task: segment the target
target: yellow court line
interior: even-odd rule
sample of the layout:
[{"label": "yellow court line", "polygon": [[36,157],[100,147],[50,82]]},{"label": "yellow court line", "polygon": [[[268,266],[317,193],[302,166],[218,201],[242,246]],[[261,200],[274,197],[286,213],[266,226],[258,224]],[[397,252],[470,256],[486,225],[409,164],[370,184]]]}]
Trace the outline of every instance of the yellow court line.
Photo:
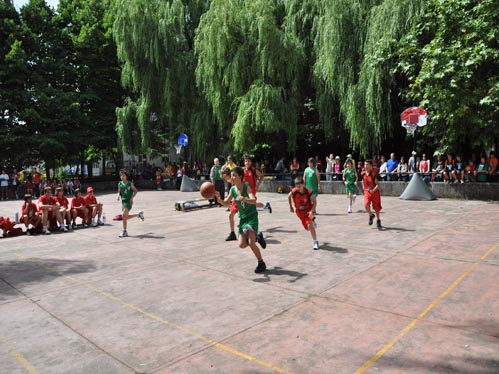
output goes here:
[{"label": "yellow court line", "polygon": [[[162,318],[156,315],[146,311],[139,307],[129,303],[107,292],[101,290],[91,284],[79,280],[71,276],[64,275],[60,274],[65,278],[71,280],[71,281],[87,288],[103,296],[143,315],[144,316],[168,326],[172,327],[217,348],[269,369],[281,374],[292,374],[292,373],[277,367],[271,364],[248,355],[235,349],[196,333],[182,326]],[[17,257],[33,261],[42,267],[48,270],[57,272],[57,270],[51,268],[39,261],[27,258],[16,254]]]},{"label": "yellow court line", "polygon": [[7,341],[4,338],[0,337],[0,341],[4,342],[13,352],[14,350],[13,354],[18,361],[22,364],[29,374],[37,374],[38,372],[37,371],[27,360],[20,352],[16,351],[14,347]]},{"label": "yellow court line", "polygon": [[[469,266],[465,272],[459,277],[440,295],[422,312],[414,319],[395,337],[366,362],[363,366],[355,371],[355,374],[362,374],[376,362],[419,322],[421,320],[443,299],[465,278],[481,263],[477,262]],[[485,260],[499,245],[499,243],[497,243],[490,248],[486,252],[480,259]]]}]

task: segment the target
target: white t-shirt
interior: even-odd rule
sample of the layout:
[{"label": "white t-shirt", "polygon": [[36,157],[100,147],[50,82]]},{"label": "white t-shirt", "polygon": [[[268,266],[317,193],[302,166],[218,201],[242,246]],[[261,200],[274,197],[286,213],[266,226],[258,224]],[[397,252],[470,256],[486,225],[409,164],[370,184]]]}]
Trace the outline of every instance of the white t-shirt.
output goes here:
[{"label": "white t-shirt", "polygon": [[2,187],[6,187],[8,186],[9,176],[7,174],[3,173],[1,174],[0,175],[0,186]]}]

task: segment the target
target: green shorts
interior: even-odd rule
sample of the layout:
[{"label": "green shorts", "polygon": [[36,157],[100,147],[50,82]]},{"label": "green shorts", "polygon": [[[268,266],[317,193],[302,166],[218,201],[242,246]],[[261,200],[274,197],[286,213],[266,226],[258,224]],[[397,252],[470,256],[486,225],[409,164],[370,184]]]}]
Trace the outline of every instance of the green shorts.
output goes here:
[{"label": "green shorts", "polygon": [[351,193],[354,194],[355,194],[356,187],[355,184],[350,184],[345,186],[345,190],[347,195]]},{"label": "green shorts", "polygon": [[130,200],[122,200],[122,209],[124,212],[125,208],[129,211],[132,209],[132,204],[131,206]]},{"label": "green shorts", "polygon": [[242,234],[244,229],[247,228],[253,230],[257,235],[258,233],[258,227],[259,223],[258,220],[258,216],[256,213],[255,215],[248,217],[244,219],[240,219],[239,226],[239,235],[241,235]]}]

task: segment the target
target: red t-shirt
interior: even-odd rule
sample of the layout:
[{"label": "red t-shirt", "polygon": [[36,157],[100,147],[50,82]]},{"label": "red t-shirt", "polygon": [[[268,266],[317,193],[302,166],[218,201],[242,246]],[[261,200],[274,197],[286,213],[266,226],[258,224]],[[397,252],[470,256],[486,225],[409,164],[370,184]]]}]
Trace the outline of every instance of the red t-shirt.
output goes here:
[{"label": "red t-shirt", "polygon": [[32,202],[32,203],[26,204],[25,202],[22,206],[21,216],[26,216],[26,215],[30,218],[32,218],[38,211],[37,205]]},{"label": "red t-shirt", "polygon": [[81,196],[82,197],[76,198],[78,197],[73,197],[71,204],[71,208],[74,209],[76,209],[82,207],[86,205],[85,198]]},{"label": "red t-shirt", "polygon": [[56,197],[52,196],[48,197],[46,195],[42,195],[38,200],[39,204],[48,205],[57,205],[58,201]]},{"label": "red t-shirt", "polygon": [[96,195],[86,195],[84,199],[85,199],[85,205],[88,206],[97,204],[97,200],[95,196]]},{"label": "red t-shirt", "polygon": [[69,202],[67,198],[65,197],[67,196],[62,196],[61,198],[57,197],[57,199],[60,205],[66,208],[68,208],[69,204]]},{"label": "red t-shirt", "polygon": [[295,205],[295,209],[298,211],[303,212],[307,212],[311,210],[313,206],[313,204],[311,200],[312,191],[306,187],[303,193],[299,192],[298,188],[293,188],[292,191],[293,200]]},{"label": "red t-shirt", "polygon": [[41,174],[37,172],[35,172],[33,178],[33,182],[36,184],[40,184],[41,180]]},{"label": "red t-shirt", "polygon": [[255,195],[257,191],[256,190],[256,180],[257,176],[256,171],[254,167],[251,167],[250,170],[244,169],[244,171],[243,182],[248,183],[251,189],[253,194]]}]

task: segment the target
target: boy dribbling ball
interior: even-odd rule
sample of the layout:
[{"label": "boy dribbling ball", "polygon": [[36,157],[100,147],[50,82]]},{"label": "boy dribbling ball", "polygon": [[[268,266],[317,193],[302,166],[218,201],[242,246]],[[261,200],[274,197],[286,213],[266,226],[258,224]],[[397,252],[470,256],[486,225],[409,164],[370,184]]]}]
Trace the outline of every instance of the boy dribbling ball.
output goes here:
[{"label": "boy dribbling ball", "polygon": [[228,195],[223,201],[220,197],[218,190],[215,194],[217,202],[225,206],[229,205],[233,199],[235,201],[238,209],[238,215],[240,220],[239,227],[239,247],[242,248],[250,247],[258,261],[255,273],[263,273],[266,269],[266,265],[263,259],[260,251],[256,244],[257,242],[258,224],[259,226],[257,207],[256,208],[257,201],[249,185],[243,182],[244,171],[241,167],[237,167],[231,170],[231,175],[233,183]]},{"label": "boy dribbling ball", "polygon": [[[377,220],[377,228],[382,229],[380,217],[381,205],[381,198],[379,190],[378,177],[376,170],[374,170],[372,164],[372,160],[369,159],[365,161],[365,173],[363,177],[364,203],[365,208],[369,216],[368,222],[369,226],[373,224],[374,217],[376,216]],[[371,205],[374,210],[376,214],[373,214],[371,210]]]},{"label": "boy dribbling ball", "polygon": [[121,180],[118,184],[118,193],[117,200],[119,201],[121,197],[122,205],[122,212],[123,210],[122,219],[123,229],[119,236],[120,238],[128,236],[127,229],[127,222],[129,219],[137,217],[144,221],[144,214],[142,210],[135,214],[131,214],[129,213],[132,208],[133,204],[133,200],[138,192],[132,181],[128,181],[128,174],[125,170],[120,171],[120,176]]},{"label": "boy dribbling ball", "polygon": [[[318,251],[319,247],[315,230],[317,226],[313,212],[315,212],[317,201],[311,190],[305,187],[303,178],[300,176],[294,179],[295,187],[288,195],[288,200],[291,214],[296,211],[296,214],[300,219],[305,230],[309,231],[313,240],[313,249]],[[295,207],[293,209],[293,202]]]}]

